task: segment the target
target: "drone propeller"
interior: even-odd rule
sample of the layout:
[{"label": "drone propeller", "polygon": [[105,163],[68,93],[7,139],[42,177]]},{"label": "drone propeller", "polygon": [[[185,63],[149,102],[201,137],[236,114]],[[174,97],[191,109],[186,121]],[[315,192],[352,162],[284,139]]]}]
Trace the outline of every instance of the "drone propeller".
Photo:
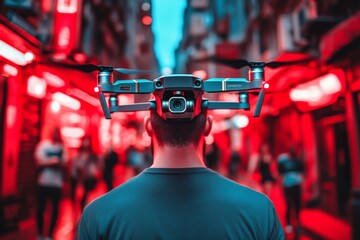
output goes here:
[{"label": "drone propeller", "polygon": [[240,69],[244,67],[249,66],[250,64],[247,60],[243,59],[231,59],[221,58],[214,56],[212,56],[207,60],[222,64],[236,69]]},{"label": "drone propeller", "polygon": [[230,59],[222,58],[215,56],[211,56],[211,57],[205,59],[197,60],[194,61],[211,61],[213,62],[222,64],[236,69],[240,69],[247,66],[249,67],[254,66],[265,66],[271,68],[276,68],[280,67],[306,63],[314,59],[310,58],[294,61],[289,61],[285,62],[279,61],[274,61],[265,63],[263,62],[250,62],[244,59]]},{"label": "drone propeller", "polygon": [[271,68],[276,68],[280,67],[293,65],[302,64],[308,63],[310,61],[314,59],[312,58],[305,58],[307,59],[292,61],[282,62],[278,61],[274,61],[265,63],[265,66]]},{"label": "drone propeller", "polygon": [[145,70],[133,69],[117,68],[113,68],[113,70],[123,74],[147,74],[155,72],[151,70]]},{"label": "drone propeller", "polygon": [[44,64],[51,64],[67,68],[69,68],[87,73],[90,73],[94,71],[101,71],[105,70],[110,71],[115,71],[124,74],[148,74],[154,72],[150,70],[126,69],[127,68],[116,68],[109,66],[98,65],[90,64],[76,64],[60,62],[48,61],[45,62],[41,62]]}]

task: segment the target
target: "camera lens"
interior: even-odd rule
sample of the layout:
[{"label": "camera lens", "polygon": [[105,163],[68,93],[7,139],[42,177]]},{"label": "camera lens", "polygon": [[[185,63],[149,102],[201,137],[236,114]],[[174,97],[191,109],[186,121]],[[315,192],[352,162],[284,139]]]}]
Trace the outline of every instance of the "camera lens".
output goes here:
[{"label": "camera lens", "polygon": [[172,113],[181,113],[185,112],[186,108],[186,99],[183,97],[173,97],[169,99],[169,111]]},{"label": "camera lens", "polygon": [[161,81],[157,81],[156,83],[156,87],[161,87],[162,86],[162,82]]},{"label": "camera lens", "polygon": [[173,104],[174,108],[178,109],[179,108],[181,107],[181,103],[180,100],[175,100]]}]

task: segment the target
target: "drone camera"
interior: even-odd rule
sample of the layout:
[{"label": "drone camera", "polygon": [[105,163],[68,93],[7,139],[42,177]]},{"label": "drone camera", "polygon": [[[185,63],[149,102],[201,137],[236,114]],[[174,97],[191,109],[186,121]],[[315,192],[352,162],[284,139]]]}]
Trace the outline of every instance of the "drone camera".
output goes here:
[{"label": "drone camera", "polygon": [[169,105],[168,105],[170,113],[182,113],[186,111],[187,107],[187,102],[185,98],[184,97],[180,97],[176,96],[175,97],[171,97],[169,100]]},{"label": "drone camera", "polygon": [[155,98],[157,107],[156,112],[166,120],[191,120],[201,112],[201,103],[203,92],[203,83],[201,79],[189,74],[168,75],[160,77],[154,80],[154,84],[155,88],[154,93]]}]

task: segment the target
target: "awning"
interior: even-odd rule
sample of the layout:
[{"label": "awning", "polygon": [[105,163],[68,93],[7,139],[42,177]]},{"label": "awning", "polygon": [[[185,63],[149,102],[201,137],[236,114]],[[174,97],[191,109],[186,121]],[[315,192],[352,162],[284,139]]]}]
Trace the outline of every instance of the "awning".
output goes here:
[{"label": "awning", "polygon": [[320,43],[320,50],[321,56],[320,60],[324,63],[330,64],[339,63],[346,61],[351,64],[351,63],[360,61],[360,11],[358,13],[347,19],[343,21],[332,29],[325,35],[323,37]]}]

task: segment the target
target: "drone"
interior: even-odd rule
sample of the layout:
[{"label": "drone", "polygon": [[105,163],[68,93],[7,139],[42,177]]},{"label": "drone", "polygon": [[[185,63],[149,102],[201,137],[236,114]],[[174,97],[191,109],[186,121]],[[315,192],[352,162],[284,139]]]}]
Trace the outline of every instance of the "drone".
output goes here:
[{"label": "drone", "polygon": [[[205,80],[190,74],[173,74],[161,76],[153,80],[144,79],[118,80],[114,81],[113,72],[119,72],[125,74],[145,74],[151,72],[146,70],[142,70],[118,68],[107,66],[88,64],[77,65],[61,64],[63,66],[89,73],[97,70],[97,88],[98,96],[104,115],[106,119],[111,119],[111,114],[117,112],[131,112],[152,110],[157,112],[164,120],[171,121],[185,121],[192,120],[204,110],[225,109],[237,109],[250,110],[249,98],[249,94],[253,94],[258,95],[253,116],[259,118],[266,91],[265,72],[265,67],[274,68],[296,64],[300,64],[310,61],[307,59],[298,61],[282,62],[275,61],[266,63],[264,62],[252,62],[242,59],[227,59],[216,57],[211,57],[198,61],[211,61],[238,69],[248,66],[248,79],[244,78],[210,78]],[[155,97],[147,102],[121,105],[118,99],[118,94],[151,94]],[[238,102],[210,101],[202,96],[205,93],[218,93],[221,92],[230,92],[238,94]]]}]

